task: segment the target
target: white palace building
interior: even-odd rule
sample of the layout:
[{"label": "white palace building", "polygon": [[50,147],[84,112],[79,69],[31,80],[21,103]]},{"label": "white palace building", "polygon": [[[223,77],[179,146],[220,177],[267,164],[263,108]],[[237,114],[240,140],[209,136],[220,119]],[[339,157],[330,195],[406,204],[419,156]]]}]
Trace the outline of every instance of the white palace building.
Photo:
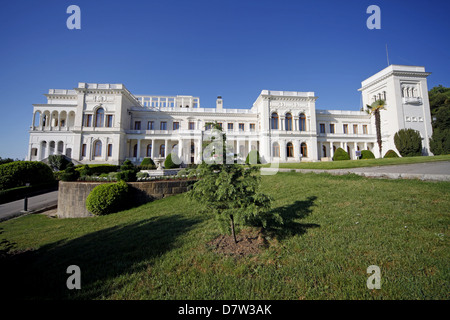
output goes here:
[{"label": "white palace building", "polygon": [[[342,147],[354,159],[358,150],[370,150],[379,158],[374,117],[364,111],[318,110],[315,106],[317,96],[312,92],[262,90],[250,109],[230,109],[224,107],[222,98],[218,96],[215,108],[202,108],[198,97],[184,95],[160,96],[134,95],[122,84],[79,83],[73,90],[52,89],[46,94],[47,104],[34,104],[27,160],[43,160],[53,154],[64,154],[76,163],[89,164],[102,163],[119,164],[128,158],[138,165],[144,157],[163,158],[170,152],[176,152],[185,164],[201,162],[202,142],[208,134],[209,128],[204,124],[217,121],[226,133],[227,144],[244,159],[250,150],[258,150],[263,163],[331,160],[337,148]],[[363,107],[379,99],[385,99],[387,108],[381,112],[381,122],[383,146],[382,156],[390,149],[396,150],[393,139],[394,133],[403,128],[412,128],[419,131],[423,139],[423,155],[430,155],[429,140],[432,134],[431,119],[426,78],[429,74],[424,67],[414,66],[391,65],[363,81],[360,89]]]}]

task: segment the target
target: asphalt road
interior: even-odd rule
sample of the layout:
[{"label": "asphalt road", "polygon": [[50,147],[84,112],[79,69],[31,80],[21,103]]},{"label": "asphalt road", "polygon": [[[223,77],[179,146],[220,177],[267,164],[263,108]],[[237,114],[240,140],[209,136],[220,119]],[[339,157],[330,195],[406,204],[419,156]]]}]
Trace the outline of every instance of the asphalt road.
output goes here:
[{"label": "asphalt road", "polygon": [[[28,198],[28,211],[30,212],[48,207],[57,204],[58,195],[58,191],[51,192],[35,196]],[[22,210],[24,209],[24,199],[6,203],[0,205],[0,221],[4,221],[23,214]]]}]

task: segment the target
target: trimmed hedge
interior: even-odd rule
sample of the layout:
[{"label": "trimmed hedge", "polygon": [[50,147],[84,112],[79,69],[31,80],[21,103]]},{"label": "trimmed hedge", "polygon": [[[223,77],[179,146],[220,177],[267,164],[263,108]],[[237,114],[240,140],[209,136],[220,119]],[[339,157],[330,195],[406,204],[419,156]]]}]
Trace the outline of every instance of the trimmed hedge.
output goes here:
[{"label": "trimmed hedge", "polygon": [[18,200],[28,197],[35,196],[44,193],[58,190],[58,184],[57,180],[52,182],[44,183],[31,186],[23,186],[0,191],[0,204],[1,204]]},{"label": "trimmed hedge", "polygon": [[128,182],[133,182],[137,180],[137,176],[136,175],[138,171],[138,170],[133,164],[130,160],[125,160],[120,168],[120,170],[117,174],[116,176],[117,180],[122,180]]},{"label": "trimmed hedge", "polygon": [[[260,155],[258,151],[257,150],[253,150],[249,152],[246,158],[245,164],[250,164],[250,159],[252,162],[251,164],[261,164],[260,157]],[[256,163],[254,163],[255,161],[256,158]]]},{"label": "trimmed hedge", "polygon": [[154,162],[150,157],[145,157],[147,158],[144,158],[140,165],[143,166],[149,166],[151,165],[156,167],[155,163]]},{"label": "trimmed hedge", "polygon": [[384,156],[384,158],[399,158],[398,154],[393,150],[391,149],[392,150],[388,150]]},{"label": "trimmed hedge", "polygon": [[105,173],[116,172],[119,168],[120,167],[116,165],[104,164],[95,164],[91,165],[76,165],[75,170],[79,172],[82,176],[81,172],[86,169],[86,166],[88,166],[90,172],[91,173],[86,175],[99,175]]},{"label": "trimmed hedge", "polygon": [[172,161],[172,155],[173,154],[169,153],[166,158],[164,164],[165,169],[170,169],[177,168],[180,166],[176,164]]},{"label": "trimmed hedge", "polygon": [[74,166],[72,162],[70,162],[67,166],[60,178],[63,181],[77,181],[80,176],[80,175],[79,171],[76,171]]},{"label": "trimmed hedge", "polygon": [[375,157],[373,153],[369,150],[362,150],[361,153],[361,158],[359,159],[375,159]]},{"label": "trimmed hedge", "polygon": [[126,206],[126,202],[128,193],[128,186],[125,181],[121,181],[114,183],[102,184],[96,187],[91,191],[86,200],[86,207],[89,211],[95,215],[104,215],[123,210]]},{"label": "trimmed hedge", "polygon": [[409,129],[402,129],[395,133],[394,138],[394,142],[397,149],[402,157],[422,156],[422,139],[419,131],[413,129],[407,128]]},{"label": "trimmed hedge", "polygon": [[341,148],[338,148],[335,152],[333,157],[333,161],[339,161],[346,160],[350,160],[350,156],[349,155],[346,151]]},{"label": "trimmed hedge", "polygon": [[23,186],[25,186],[27,182],[31,185],[39,184],[56,181],[55,180],[53,173],[50,167],[43,162],[35,161],[16,161],[0,165],[0,189],[2,190]]}]

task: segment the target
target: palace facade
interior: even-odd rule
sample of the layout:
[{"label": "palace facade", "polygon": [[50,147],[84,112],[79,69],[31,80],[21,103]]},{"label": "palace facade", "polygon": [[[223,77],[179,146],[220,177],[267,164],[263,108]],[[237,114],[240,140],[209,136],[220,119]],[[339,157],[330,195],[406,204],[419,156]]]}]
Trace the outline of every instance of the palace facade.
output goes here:
[{"label": "palace facade", "polygon": [[[317,97],[314,92],[278,91],[262,90],[250,109],[232,109],[224,107],[222,97],[218,97],[214,108],[201,108],[199,97],[181,95],[173,96],[158,96],[134,95],[122,84],[79,83],[77,89],[49,89],[46,104],[33,104],[33,115],[27,160],[43,160],[53,154],[64,154],[76,163],[89,164],[102,163],[119,164],[128,158],[138,165],[144,157],[163,158],[170,153],[176,153],[184,163],[200,163],[202,155],[202,143],[209,133],[208,122],[219,122],[226,133],[227,143],[234,152],[244,159],[251,150],[258,150],[263,163],[331,160],[337,148],[342,147],[355,160],[357,151],[369,149],[379,158],[374,118],[364,111],[318,110],[315,106]],[[378,99],[386,100],[386,109],[381,112],[381,120],[383,147],[382,156],[390,149],[396,150],[393,140],[394,133],[403,128],[413,128],[421,133],[423,140],[423,155],[430,154],[428,141],[432,133],[427,83],[426,79],[429,74],[424,67],[391,65],[362,82],[361,90],[363,107]]]}]

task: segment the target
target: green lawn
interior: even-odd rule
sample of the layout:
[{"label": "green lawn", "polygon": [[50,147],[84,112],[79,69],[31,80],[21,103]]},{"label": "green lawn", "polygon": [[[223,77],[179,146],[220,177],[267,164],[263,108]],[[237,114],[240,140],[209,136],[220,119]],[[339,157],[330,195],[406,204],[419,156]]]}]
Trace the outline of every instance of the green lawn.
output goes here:
[{"label": "green lawn", "polygon": [[[264,191],[274,197],[273,208],[281,213],[285,221],[284,227],[273,232],[268,242],[272,245],[257,255],[237,259],[214,253],[206,244],[218,235],[213,217],[197,214],[198,208],[182,195],[173,196],[129,210],[103,217],[76,219],[58,219],[40,215],[31,215],[0,223],[2,246],[12,245],[15,256],[0,261],[2,290],[13,298],[106,299],[368,299],[449,299],[450,269],[449,231],[450,183],[412,180],[392,180],[370,179],[353,175],[337,176],[321,174],[279,173],[262,178]],[[66,288],[66,268],[73,263],[81,268],[81,290],[71,291]],[[368,290],[365,284],[369,275],[365,272],[371,264],[381,268],[381,290]]]},{"label": "green lawn", "polygon": [[[422,156],[414,157],[392,158],[371,159],[361,160],[332,161],[328,162],[310,162],[288,163],[280,163],[279,168],[302,169],[321,169],[325,170],[334,169],[343,169],[363,167],[371,167],[378,166],[395,165],[408,164],[429,162],[440,161],[450,161],[450,155],[442,155],[438,156]],[[267,167],[271,166],[271,164],[266,164],[262,167]]]}]

